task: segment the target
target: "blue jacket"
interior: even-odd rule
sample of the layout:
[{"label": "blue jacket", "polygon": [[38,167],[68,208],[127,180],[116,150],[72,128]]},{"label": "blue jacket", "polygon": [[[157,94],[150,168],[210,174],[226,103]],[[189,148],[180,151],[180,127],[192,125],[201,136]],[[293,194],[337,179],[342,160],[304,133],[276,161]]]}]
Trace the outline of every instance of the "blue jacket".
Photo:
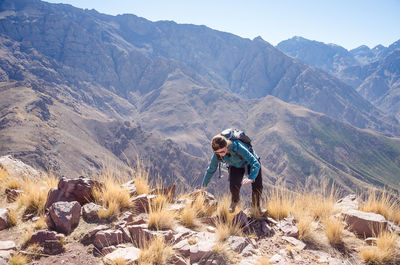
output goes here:
[{"label": "blue jacket", "polygon": [[[248,178],[254,181],[258,174],[260,169],[260,164],[258,160],[258,156],[254,153],[254,154],[250,152],[246,146],[238,140],[234,140],[228,147],[229,153],[222,157],[223,162],[230,166],[238,168],[243,168],[248,165],[251,166]],[[214,152],[209,165],[203,178],[202,186],[207,186],[211,178],[217,170],[219,161],[216,154]]]}]

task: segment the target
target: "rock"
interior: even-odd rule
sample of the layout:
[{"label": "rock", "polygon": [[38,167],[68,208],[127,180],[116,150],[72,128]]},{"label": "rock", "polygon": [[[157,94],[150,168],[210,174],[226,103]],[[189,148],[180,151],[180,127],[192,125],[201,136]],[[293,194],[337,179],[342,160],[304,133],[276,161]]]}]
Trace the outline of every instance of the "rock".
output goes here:
[{"label": "rock", "polygon": [[133,264],[137,261],[139,257],[140,249],[139,249],[135,247],[128,247],[126,248],[119,248],[114,251],[111,253],[106,255],[103,259],[103,261],[107,264],[114,264],[115,260],[119,259],[123,259],[127,265]]},{"label": "rock", "polygon": [[357,234],[361,236],[370,237],[378,235],[381,230],[388,228],[388,223],[382,215],[374,213],[358,211],[359,210],[350,210],[342,214],[350,230]]},{"label": "rock", "polygon": [[168,197],[168,198],[172,200],[175,196],[176,186],[177,185],[173,184],[166,188],[160,188],[154,189],[149,193],[152,195],[164,195]]},{"label": "rock", "polygon": [[130,213],[128,216],[128,214],[121,220],[126,221],[127,226],[128,225],[132,225],[147,224],[148,222],[148,215],[144,213],[137,215]]},{"label": "rock", "polygon": [[175,235],[174,233],[172,241],[175,245],[176,244],[181,241],[190,237],[196,233],[192,230],[182,226],[178,226],[174,228],[175,232]]},{"label": "rock", "polygon": [[187,264],[186,260],[182,257],[178,255],[174,254],[173,255],[169,261],[170,263],[168,264],[181,265],[187,265]]},{"label": "rock", "polygon": [[350,210],[358,210],[359,204],[359,203],[355,194],[351,194],[337,201],[334,206],[334,210],[341,212],[346,212]]},{"label": "rock", "polygon": [[40,230],[38,231],[32,235],[32,237],[28,240],[27,245],[35,244],[35,243],[39,244],[39,246],[43,247],[43,250],[44,254],[52,255],[56,255],[61,253],[64,252],[64,248],[63,241],[65,238],[65,236],[54,231],[44,230]]},{"label": "rock", "polygon": [[10,203],[15,202],[16,200],[23,192],[22,190],[7,188],[5,191],[5,192],[7,196],[7,202]]},{"label": "rock", "polygon": [[280,221],[277,226],[283,233],[285,236],[294,237],[298,238],[299,232],[297,226],[295,225],[290,221],[283,219],[285,220]]},{"label": "rock", "polygon": [[392,221],[388,221],[389,227],[391,232],[394,232],[398,234],[399,236],[400,234],[400,227],[397,225]]},{"label": "rock", "polygon": [[253,233],[257,235],[258,238],[265,237],[270,237],[274,235],[276,233],[275,232],[267,223],[266,218],[262,219],[258,219],[251,217],[248,220],[249,225],[243,231],[248,234],[251,233]]},{"label": "rock", "polygon": [[285,264],[285,260],[281,255],[277,254],[276,254],[272,256],[268,261],[273,264]]},{"label": "rock", "polygon": [[95,234],[93,243],[96,248],[100,250],[101,249],[109,246],[116,245],[120,244],[124,242],[123,237],[123,232],[119,230],[115,230],[110,229],[106,230],[103,230],[99,231]]},{"label": "rock", "polygon": [[25,178],[23,177],[31,178],[35,178],[37,179],[45,175],[41,172],[36,170],[30,166],[17,159],[14,158],[10,155],[6,155],[8,156],[4,156],[0,157],[0,165],[5,169],[6,169],[10,176],[18,178]]},{"label": "rock", "polygon": [[237,225],[242,228],[247,227],[249,224],[247,216],[243,211],[241,211],[233,218],[232,223],[235,225]]},{"label": "rock", "polygon": [[306,246],[307,245],[303,242],[293,237],[282,236],[282,239],[290,243],[298,249],[299,251],[303,250]]},{"label": "rock", "polygon": [[215,244],[215,235],[211,233],[205,232],[201,232],[196,234],[195,239],[196,237],[196,243],[192,245],[190,245],[190,260],[191,264],[197,262],[201,259],[206,259],[213,253],[213,249]]},{"label": "rock", "polygon": [[92,192],[95,187],[99,187],[102,185],[98,181],[80,176],[82,177],[71,179],[61,178],[58,184],[58,189],[53,189],[55,188],[50,189],[45,206],[46,209],[50,207],[53,203],[61,201],[66,201],[68,202],[73,201],[77,201],[81,205],[91,202],[95,202],[93,197]]},{"label": "rock", "polygon": [[103,256],[107,256],[106,255],[111,253],[116,250],[117,250],[117,247],[115,246],[108,246],[110,247],[105,247],[101,249],[101,253]]},{"label": "rock", "polygon": [[109,229],[109,227],[105,225],[101,225],[94,228],[94,229],[90,231],[86,234],[83,237],[80,241],[83,244],[87,245],[93,243],[94,239],[96,233],[100,231]]},{"label": "rock", "polygon": [[63,233],[67,235],[78,225],[80,217],[81,209],[81,205],[76,201],[71,202],[57,202],[53,204],[49,209],[49,215],[54,225],[54,229],[59,232]]},{"label": "rock", "polygon": [[174,211],[178,212],[184,209],[185,208],[185,204],[181,203],[176,203],[169,205],[168,210],[170,211]]},{"label": "rock", "polygon": [[212,226],[208,226],[207,229],[208,232],[212,233],[216,233],[216,228]]},{"label": "rock", "polygon": [[11,257],[15,252],[14,250],[0,250],[0,265],[7,265],[9,264],[9,260]]},{"label": "rock", "polygon": [[156,195],[151,195],[143,194],[133,198],[132,201],[134,209],[135,212],[139,214],[140,213],[148,213],[149,211],[150,200],[156,197],[154,196]]},{"label": "rock", "polygon": [[248,245],[248,240],[247,242],[246,238],[237,236],[230,236],[227,241],[229,246],[229,248],[238,253],[241,253],[246,246]]},{"label": "rock", "polygon": [[17,250],[16,245],[14,241],[0,241],[0,250],[4,251],[13,250]]},{"label": "rock", "polygon": [[219,221],[219,218],[216,216],[207,216],[199,218],[200,222],[204,223],[205,224],[209,224],[207,225],[214,226],[214,228]]},{"label": "rock", "polygon": [[7,209],[0,209],[0,230],[1,230],[5,229],[9,227],[10,221],[9,214]]},{"label": "rock", "polygon": [[95,222],[99,221],[98,212],[98,211],[103,208],[104,210],[105,208],[92,202],[91,203],[85,204],[82,208],[82,215],[83,219],[87,222]]},{"label": "rock", "polygon": [[160,236],[164,237],[165,241],[168,242],[172,242],[174,238],[174,234],[173,231],[169,230],[161,231],[157,231],[149,230],[145,224],[141,224],[143,225],[130,225],[126,227],[130,234],[132,241],[139,245],[139,246],[143,244],[143,242],[150,241]]},{"label": "rock", "polygon": [[128,181],[129,182],[123,184],[122,187],[129,191],[131,197],[137,195],[136,190],[136,186],[134,182],[134,180],[132,180]]}]

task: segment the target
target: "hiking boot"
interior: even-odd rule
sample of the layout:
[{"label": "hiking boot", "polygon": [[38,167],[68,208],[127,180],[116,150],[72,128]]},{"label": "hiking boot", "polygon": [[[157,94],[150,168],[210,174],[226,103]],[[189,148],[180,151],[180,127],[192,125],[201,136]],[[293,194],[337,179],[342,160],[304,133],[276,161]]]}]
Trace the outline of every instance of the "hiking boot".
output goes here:
[{"label": "hiking boot", "polygon": [[231,202],[229,209],[230,213],[233,213],[235,210],[238,203],[236,202]]}]

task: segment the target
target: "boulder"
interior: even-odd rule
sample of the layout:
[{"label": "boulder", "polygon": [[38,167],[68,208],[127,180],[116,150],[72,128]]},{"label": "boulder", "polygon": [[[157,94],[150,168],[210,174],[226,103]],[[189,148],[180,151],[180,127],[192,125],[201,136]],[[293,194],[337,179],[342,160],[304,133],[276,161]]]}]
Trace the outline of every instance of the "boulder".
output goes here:
[{"label": "boulder", "polygon": [[348,226],[349,230],[361,236],[368,237],[372,237],[378,235],[382,229],[387,229],[388,223],[386,219],[382,215],[374,213],[355,210],[349,210],[343,214],[344,218]]},{"label": "boulder", "polygon": [[123,259],[127,265],[134,264],[135,264],[139,257],[140,251],[141,250],[135,247],[128,247],[126,248],[119,248],[115,250],[111,253],[106,255],[103,259],[103,260],[106,264],[115,264],[116,259]]},{"label": "boulder", "polygon": [[0,230],[1,230],[5,229],[9,227],[10,219],[9,214],[7,209],[0,209]]},{"label": "boulder", "polygon": [[96,248],[100,250],[105,247],[116,245],[120,244],[124,242],[123,235],[122,231],[118,230],[109,229],[107,230],[103,230],[99,231],[95,234],[93,243]]},{"label": "boulder", "polygon": [[247,215],[242,211],[240,211],[240,212],[236,214],[232,221],[234,225],[236,225],[242,228],[247,227],[249,224]]},{"label": "boulder", "polygon": [[129,225],[125,228],[129,231],[129,233],[133,242],[140,246],[144,243],[142,242],[147,242],[152,240],[159,236],[165,237],[164,238],[167,243],[168,242],[172,242],[174,238],[174,234],[173,231],[169,230],[161,231],[156,231],[150,230],[148,229],[146,224],[141,224],[143,225]]},{"label": "boulder", "polygon": [[65,250],[64,248],[63,241],[65,238],[65,236],[54,231],[44,230],[40,230],[35,233],[34,233],[30,239],[29,241],[28,239],[27,245],[35,244],[35,243],[39,244],[39,246],[43,247],[43,253],[49,255],[56,255],[61,253]]},{"label": "boulder", "polygon": [[49,223],[55,227],[50,227],[57,231],[65,234],[69,234],[72,230],[74,228],[78,225],[80,217],[81,209],[81,205],[76,201],[71,202],[57,202],[53,204],[49,209],[49,215],[52,222]]},{"label": "boulder", "polygon": [[96,227],[83,236],[83,237],[80,241],[81,243],[85,245],[89,245],[89,244],[93,243],[93,242],[95,238],[95,234],[100,231],[104,230],[108,230],[109,228],[108,226],[104,225],[100,225]]},{"label": "boulder", "polygon": [[0,250],[5,251],[14,250],[18,249],[16,247],[16,245],[14,241],[0,241]]},{"label": "boulder", "polygon": [[42,172],[38,171],[30,166],[19,160],[14,158],[10,155],[6,155],[8,156],[4,156],[0,157],[0,166],[1,166],[5,169],[6,169],[10,176],[19,178],[23,178],[25,177],[38,179],[44,175]]},{"label": "boulder", "polygon": [[80,176],[82,177],[71,179],[61,178],[58,184],[58,188],[56,189],[54,188],[50,189],[45,206],[46,209],[50,207],[53,203],[61,201],[77,201],[81,205],[83,205],[90,202],[94,202],[94,198],[92,192],[95,187],[99,187],[102,185],[98,181]]},{"label": "boulder", "polygon": [[105,208],[92,202],[91,203],[85,204],[82,208],[82,215],[83,219],[87,222],[95,222],[99,221],[99,218],[98,213],[100,209],[105,209]]},{"label": "boulder", "polygon": [[334,210],[341,212],[346,212],[350,210],[358,210],[359,204],[359,202],[356,195],[355,194],[351,194],[337,201],[334,206]]},{"label": "boulder", "polygon": [[286,218],[277,223],[279,224],[276,226],[282,231],[285,236],[293,237],[297,238],[299,234],[298,228],[297,227],[293,222],[292,220]]}]

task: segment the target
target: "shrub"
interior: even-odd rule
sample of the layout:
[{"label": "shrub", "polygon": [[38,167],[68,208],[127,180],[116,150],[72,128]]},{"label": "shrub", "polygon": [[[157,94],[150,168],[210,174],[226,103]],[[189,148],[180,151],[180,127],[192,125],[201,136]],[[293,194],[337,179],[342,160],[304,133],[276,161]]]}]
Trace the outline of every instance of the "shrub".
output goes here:
[{"label": "shrub", "polygon": [[167,264],[171,264],[169,262],[171,258],[174,253],[172,247],[165,243],[165,242],[164,238],[160,237],[156,237],[153,241],[149,242],[144,242],[143,246],[141,246],[140,251],[138,262],[139,265]]}]

